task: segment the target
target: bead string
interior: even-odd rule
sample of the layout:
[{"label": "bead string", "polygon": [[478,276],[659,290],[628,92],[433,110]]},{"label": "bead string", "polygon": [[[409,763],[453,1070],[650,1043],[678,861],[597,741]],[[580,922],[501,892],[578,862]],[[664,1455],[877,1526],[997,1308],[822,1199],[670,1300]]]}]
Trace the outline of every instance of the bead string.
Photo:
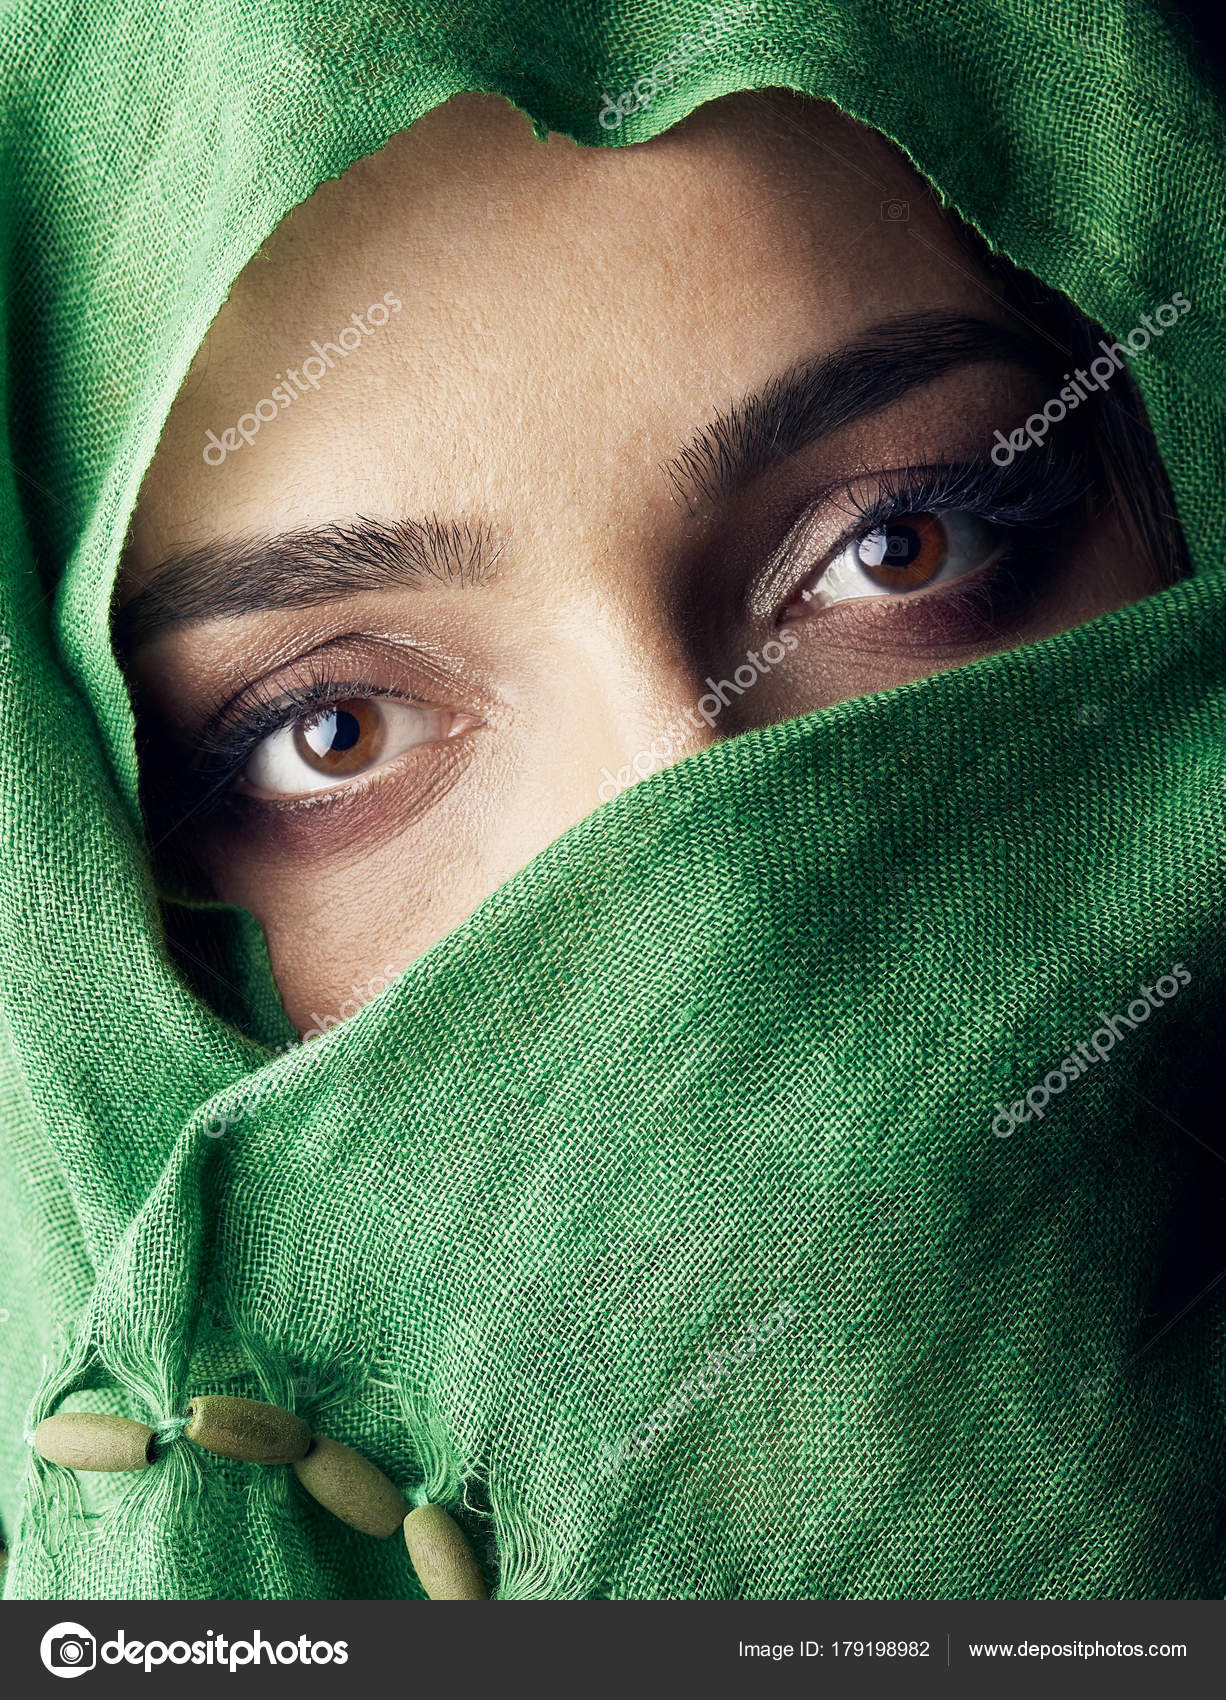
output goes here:
[{"label": "bead string", "polygon": [[264,1466],[289,1465],[315,1500],[352,1527],[386,1539],[400,1529],[416,1573],[429,1599],[487,1599],[488,1594],[478,1562],[463,1530],[441,1505],[431,1502],[421,1485],[406,1495],[365,1456],[327,1436],[315,1435],[301,1418],[284,1408],[237,1396],[207,1395],[191,1400],[184,1414],[166,1418],[152,1427],[121,1417],[85,1412],[66,1412],[45,1418],[27,1440],[45,1461],[75,1470],[124,1471],[155,1465],[162,1449],[182,1437],[218,1456]]},{"label": "bead string", "polygon": [[166,1418],[154,1425],[154,1451],[159,1452],[177,1440],[187,1425],[189,1419],[185,1416],[174,1416]]}]

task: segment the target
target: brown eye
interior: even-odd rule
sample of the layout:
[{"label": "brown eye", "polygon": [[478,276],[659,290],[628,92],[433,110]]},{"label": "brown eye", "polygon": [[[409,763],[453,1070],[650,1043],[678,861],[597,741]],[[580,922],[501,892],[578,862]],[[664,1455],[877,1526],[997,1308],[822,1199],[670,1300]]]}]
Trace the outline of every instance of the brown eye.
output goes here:
[{"label": "brown eye", "polygon": [[472,716],[389,697],[350,697],[300,715],[260,741],[249,758],[236,786],[245,794],[270,800],[303,796],[344,785],[420,745],[443,742],[479,724]]},{"label": "brown eye", "polygon": [[939,512],[911,512],[898,515],[852,540],[823,568],[814,573],[791,598],[784,611],[784,618],[800,617],[811,610],[854,600],[898,596],[964,577],[987,566],[1004,552],[1006,537],[1004,528],[968,513],[950,510]]},{"label": "brown eye", "polygon": [[383,714],[371,699],[352,698],[326,708],[314,717],[297,722],[294,729],[295,749],[304,762],[321,775],[336,777],[356,775],[379,760],[382,749],[387,740]]},{"label": "brown eye", "polygon": [[902,515],[861,540],[858,551],[860,562],[867,577],[886,590],[903,591],[921,588],[934,580],[945,563],[948,552],[948,543],[945,526],[941,517],[931,513]]}]

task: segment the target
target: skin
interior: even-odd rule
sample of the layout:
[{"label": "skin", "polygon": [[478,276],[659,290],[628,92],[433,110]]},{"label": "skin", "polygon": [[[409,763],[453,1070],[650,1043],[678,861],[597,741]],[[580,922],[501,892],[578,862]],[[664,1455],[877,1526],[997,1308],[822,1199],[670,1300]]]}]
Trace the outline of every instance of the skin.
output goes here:
[{"label": "skin", "polygon": [[[1003,359],[960,365],[792,455],[716,501],[679,489],[662,468],[711,416],[808,357],[837,349],[892,315],[936,312],[1018,327],[918,179],[880,138],[824,105],[774,93],[727,97],[646,145],[600,150],[534,139],[525,118],[497,97],[460,96],[320,190],[279,228],[237,281],[174,406],[136,513],[119,599],[156,584],[167,557],[211,542],[334,522],[435,517],[497,532],[493,570],[482,584],[399,583],[316,604],[167,625],[133,650],[129,662],[152,768],[181,766],[202,721],[252,680],[283,678],[305,652],[329,642],[329,676],[408,694],[436,708],[438,736],[342,787],[297,800],[247,796],[188,834],[215,893],[261,920],[287,1013],[303,1031],[427,949],[531,857],[611,794],[608,781],[679,722],[661,766],[738,732],[935,672],[1075,624],[1157,588],[1151,564],[1110,515],[1073,535],[1050,588],[997,627],[989,618],[938,619],[931,590],[814,608],[795,601],[808,573],[855,520],[847,486],[864,495],[881,471],[984,451],[1054,393],[1050,378]],[[275,380],[389,291],[403,307],[218,466],[206,464],[201,448],[271,393]],[[788,655],[708,725],[690,713],[707,687],[788,629]],[[825,490],[805,552],[763,589],[762,572],[804,504]]]}]

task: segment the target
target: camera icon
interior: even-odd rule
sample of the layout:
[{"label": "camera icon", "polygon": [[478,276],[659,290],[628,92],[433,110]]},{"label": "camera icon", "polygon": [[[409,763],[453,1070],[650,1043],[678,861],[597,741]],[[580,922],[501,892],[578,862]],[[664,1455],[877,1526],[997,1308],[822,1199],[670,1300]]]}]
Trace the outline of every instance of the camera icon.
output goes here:
[{"label": "camera icon", "polygon": [[61,1622],[49,1629],[41,1640],[40,1655],[44,1668],[59,1677],[72,1678],[96,1667],[96,1639],[84,1626],[73,1622]]},{"label": "camera icon", "polygon": [[909,202],[904,200],[889,200],[880,203],[880,216],[883,221],[890,222],[909,222]]}]

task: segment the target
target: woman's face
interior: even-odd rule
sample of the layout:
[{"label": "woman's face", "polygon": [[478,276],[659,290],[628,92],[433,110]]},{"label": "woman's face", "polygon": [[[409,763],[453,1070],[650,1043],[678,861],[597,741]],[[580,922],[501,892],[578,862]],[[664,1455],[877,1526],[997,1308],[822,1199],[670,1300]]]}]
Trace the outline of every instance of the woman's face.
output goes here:
[{"label": "woman's face", "polygon": [[1059,391],[1061,357],[1007,310],[917,179],[879,138],[823,105],[775,94],[725,98],[652,143],[605,151],[535,140],[525,119],[497,97],[460,96],[314,194],[245,268],[177,399],[141,497],[122,588],[124,641],[147,742],[146,795],[155,839],[189,847],[216,895],[259,917],[286,1009],[301,1030],[425,950],[562,831],[636,779],[734,733],[930,674],[1064,628],[1158,588],[1151,565],[1108,508],[1090,523],[1072,423],[1001,468],[992,447]]}]

